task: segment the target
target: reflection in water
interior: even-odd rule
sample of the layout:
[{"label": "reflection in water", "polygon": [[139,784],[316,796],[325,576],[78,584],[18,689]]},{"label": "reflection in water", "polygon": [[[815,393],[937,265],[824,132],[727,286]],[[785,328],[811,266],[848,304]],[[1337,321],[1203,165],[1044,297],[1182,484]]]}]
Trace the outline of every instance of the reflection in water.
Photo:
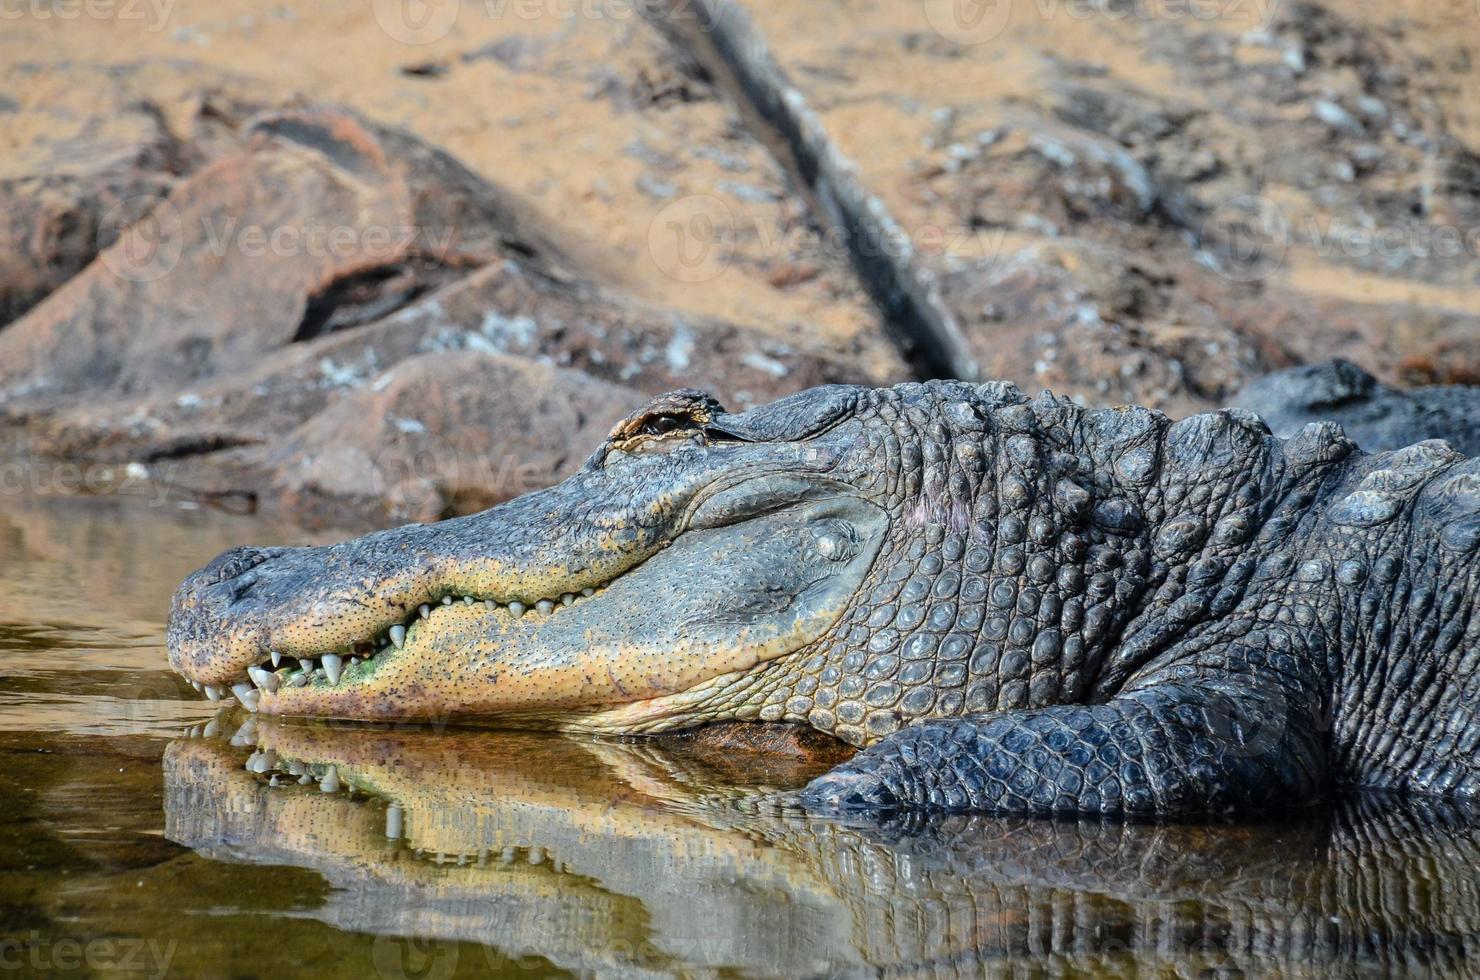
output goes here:
[{"label": "reflection in water", "polygon": [[325,539],[255,519],[211,510],[182,510],[173,504],[151,506],[149,497],[29,497],[0,494],[0,731],[171,735],[208,708],[167,666],[163,632],[171,595],[181,579],[227,547],[247,541],[262,543],[306,543]]},{"label": "reflection in water", "polygon": [[[667,744],[579,742],[559,737],[418,732],[285,724],[264,719],[233,737],[177,739],[165,753],[166,831],[169,838],[220,860],[311,868],[335,889],[312,915],[345,930],[486,944],[493,962],[514,963],[535,955],[572,971],[660,972],[725,967],[758,974],[826,975],[892,972],[975,975],[985,969],[1307,973],[1459,970],[1480,948],[1480,816],[1449,805],[1415,808],[1366,798],[1292,823],[1216,828],[973,818],[863,828],[761,810],[745,802],[752,790],[721,779],[702,751]],[[809,774],[798,769],[777,782],[798,783]]]}]

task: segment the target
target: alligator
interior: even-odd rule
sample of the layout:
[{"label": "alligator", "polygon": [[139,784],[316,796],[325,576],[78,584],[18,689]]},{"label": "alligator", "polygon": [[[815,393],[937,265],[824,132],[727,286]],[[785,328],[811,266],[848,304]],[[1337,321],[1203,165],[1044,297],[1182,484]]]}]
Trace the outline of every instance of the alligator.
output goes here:
[{"label": "alligator", "polygon": [[1143,407],[1088,410],[1046,391],[1032,399],[1007,383],[926,382],[885,389],[823,386],[736,414],[698,390],[663,394],[617,425],[581,469],[562,483],[467,517],[390,529],[327,547],[232,549],[186,580],[175,594],[168,633],[171,665],[215,700],[227,692],[261,713],[380,720],[493,721],[502,725],[637,736],[735,719],[803,723],[861,749],[788,800],[817,811],[976,811],[1197,817],[1311,804],[1347,788],[1466,798],[1480,797],[1480,465],[1435,440],[1369,455],[1327,421],[1278,439],[1255,415],[1233,408],[1174,421]]}]

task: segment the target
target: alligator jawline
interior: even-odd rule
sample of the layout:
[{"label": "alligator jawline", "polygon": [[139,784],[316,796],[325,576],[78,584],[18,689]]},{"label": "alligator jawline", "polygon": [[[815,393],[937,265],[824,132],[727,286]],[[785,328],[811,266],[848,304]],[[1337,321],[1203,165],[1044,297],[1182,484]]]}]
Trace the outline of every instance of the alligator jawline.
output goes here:
[{"label": "alligator jawline", "polygon": [[[505,602],[465,595],[445,594],[414,607],[402,621],[386,628],[373,638],[356,642],[343,649],[309,656],[268,651],[254,664],[247,666],[238,678],[216,686],[190,680],[192,686],[213,701],[221,699],[229,692],[251,710],[256,711],[261,690],[277,691],[286,688],[300,688],[315,685],[337,687],[346,668],[393,655],[415,637],[414,631],[422,621],[428,621],[443,608],[480,605],[491,612],[500,612],[516,620],[528,617],[553,617],[563,610],[600,594],[609,586],[610,582],[576,592],[564,592],[557,598],[543,598],[527,602],[516,600]],[[296,667],[288,665],[290,661],[297,661]]]}]

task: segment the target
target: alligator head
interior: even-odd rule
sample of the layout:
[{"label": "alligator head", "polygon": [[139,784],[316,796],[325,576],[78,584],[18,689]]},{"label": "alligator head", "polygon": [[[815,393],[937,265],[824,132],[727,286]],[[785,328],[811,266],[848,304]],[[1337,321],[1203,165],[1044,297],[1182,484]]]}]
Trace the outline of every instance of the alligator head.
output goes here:
[{"label": "alligator head", "polygon": [[564,482],[472,516],[387,530],[331,546],[229,550],[182,584],[173,600],[168,651],[173,667],[214,699],[231,688],[247,706],[264,713],[370,719],[480,719],[583,731],[636,732],[670,729],[718,719],[756,716],[756,701],[745,692],[769,667],[795,659],[837,623],[860,589],[886,538],[891,518],[876,476],[869,479],[869,435],[853,415],[863,388],[819,388],[743,414],[729,414],[702,392],[681,391],[662,396],[619,424],[580,470]]}]

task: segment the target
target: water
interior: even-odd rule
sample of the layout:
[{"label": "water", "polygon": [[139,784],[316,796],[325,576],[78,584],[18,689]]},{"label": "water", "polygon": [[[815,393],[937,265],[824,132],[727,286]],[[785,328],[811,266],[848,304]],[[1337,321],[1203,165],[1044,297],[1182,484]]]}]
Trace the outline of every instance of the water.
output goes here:
[{"label": "water", "polygon": [[802,784],[818,767],[796,759],[757,759],[688,742],[603,742],[521,734],[256,721],[202,701],[166,669],[162,635],[169,594],[182,576],[232,543],[303,543],[309,535],[249,518],[120,498],[5,498],[0,509],[0,975],[247,976],[445,977],[482,975],[783,976],[1133,974],[1350,976],[1471,972],[1480,947],[1480,815],[1451,806],[1352,801],[1295,820],[1213,828],[967,818],[869,827],[806,819],[753,806],[757,794]]}]

